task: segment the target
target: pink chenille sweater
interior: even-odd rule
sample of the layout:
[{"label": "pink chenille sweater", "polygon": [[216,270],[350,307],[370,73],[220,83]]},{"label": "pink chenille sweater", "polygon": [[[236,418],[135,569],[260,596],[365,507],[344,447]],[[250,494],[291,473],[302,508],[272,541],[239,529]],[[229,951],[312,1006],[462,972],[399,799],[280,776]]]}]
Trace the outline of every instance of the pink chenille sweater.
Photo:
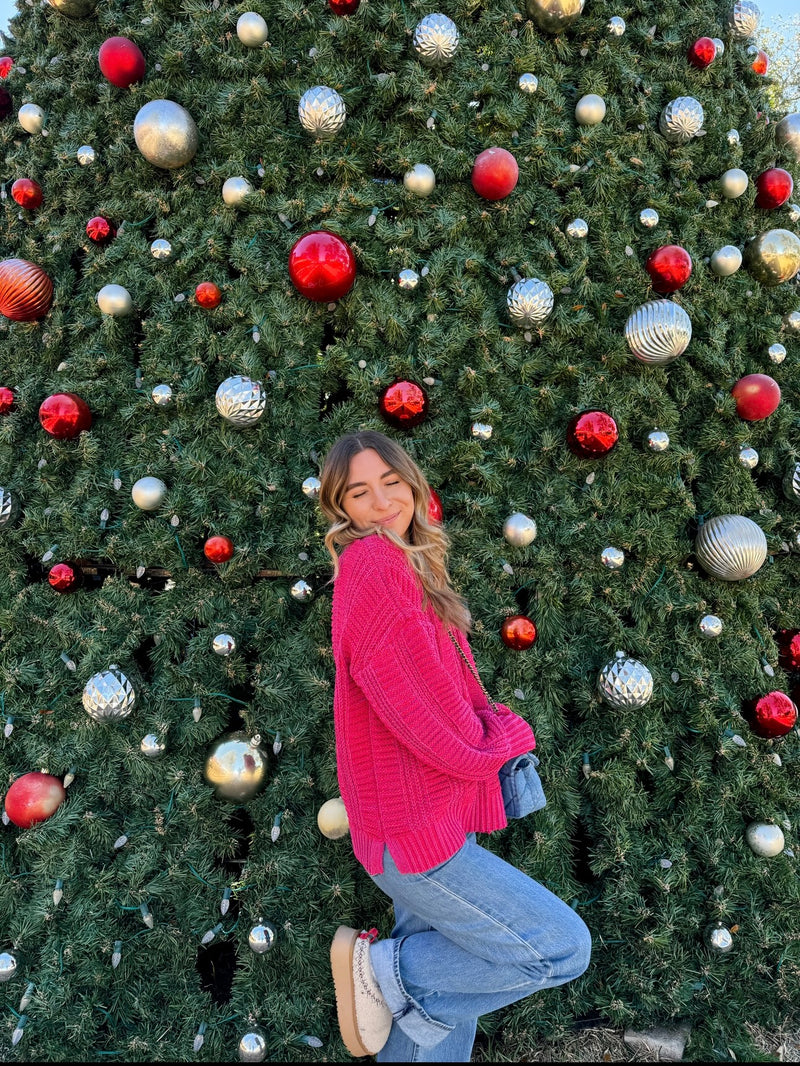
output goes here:
[{"label": "pink chenille sweater", "polygon": [[[333,585],[332,640],[336,671],[334,705],[338,775],[342,799],[347,810],[354,854],[370,874],[382,873],[385,845],[401,873],[420,873],[447,860],[463,845],[467,832],[496,830],[507,825],[497,771],[507,759],[530,751],[536,744],[530,725],[501,703],[493,713],[479,685],[462,660],[430,603],[422,610],[422,588],[402,549],[378,532],[347,545],[340,558],[340,572]],[[474,667],[474,660],[464,633],[452,631]]]}]

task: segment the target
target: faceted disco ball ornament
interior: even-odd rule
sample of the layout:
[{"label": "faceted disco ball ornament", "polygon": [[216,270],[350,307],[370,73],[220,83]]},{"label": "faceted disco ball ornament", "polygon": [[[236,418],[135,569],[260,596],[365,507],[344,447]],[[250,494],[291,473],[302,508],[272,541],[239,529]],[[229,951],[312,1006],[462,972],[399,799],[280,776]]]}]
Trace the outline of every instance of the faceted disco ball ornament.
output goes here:
[{"label": "faceted disco ball ornament", "polygon": [[691,64],[699,69],[704,69],[708,67],[715,58],[717,53],[717,49],[713,39],[708,37],[701,37],[694,42],[690,47],[688,51],[688,59]]},{"label": "faceted disco ball ornament", "polygon": [[43,204],[43,193],[40,185],[34,180],[27,178],[20,178],[13,182],[11,189],[11,195],[15,202],[27,210],[34,210]]},{"label": "faceted disco ball ornament", "polygon": [[769,287],[780,284],[793,278],[800,269],[800,238],[788,229],[776,228],[752,239],[746,244],[744,252],[744,265],[751,275],[762,284]]},{"label": "faceted disco ball ornament", "polygon": [[432,193],[435,186],[435,174],[432,168],[426,164],[421,163],[417,163],[408,171],[404,174],[403,181],[404,187],[411,192],[420,197],[427,197]]},{"label": "faceted disco ball ornament", "polygon": [[725,245],[719,249],[715,250],[710,257],[710,269],[717,277],[726,277],[735,273],[741,266],[743,259],[741,251],[735,246],[731,245]]},{"label": "faceted disco ball ornament", "polygon": [[568,28],[579,18],[584,8],[585,0],[527,0],[526,4],[527,12],[539,30],[553,34],[557,34]]},{"label": "faceted disco ball ornament", "polygon": [[253,187],[249,181],[243,176],[233,176],[225,180],[222,187],[222,197],[224,202],[230,206],[238,206],[242,204],[247,196],[253,193]]},{"label": "faceted disco ball ornament", "polygon": [[319,830],[327,839],[338,839],[348,834],[350,829],[348,815],[343,800],[337,796],[323,803],[318,811],[317,820]]},{"label": "faceted disco ball ornament", "polygon": [[580,413],[572,418],[568,424],[566,437],[568,446],[573,453],[582,458],[597,458],[607,455],[618,442],[619,434],[615,420],[603,410],[591,410]]},{"label": "faceted disco ball ornament", "polygon": [[216,739],[210,746],[203,771],[206,782],[213,787],[220,798],[241,802],[245,802],[255,797],[266,785],[268,764],[266,751],[247,734],[239,731],[226,734]]},{"label": "faceted disco ball ornament", "polygon": [[762,374],[751,374],[743,377],[736,382],[731,391],[736,403],[737,415],[745,421],[759,421],[771,415],[779,406],[781,398],[781,390],[777,383],[770,376]]},{"label": "faceted disco ball ornament", "polygon": [[692,323],[686,311],[674,302],[667,300],[655,300],[644,304],[631,314],[625,325],[625,337],[632,354],[643,363],[663,365],[671,362],[682,354],[687,348],[692,336]]},{"label": "faceted disco ball ornament", "polygon": [[797,706],[789,696],[780,691],[774,691],[755,699],[746,701],[742,708],[742,712],[752,731],[761,738],[772,739],[787,735],[795,726],[798,716]]},{"label": "faceted disco ball ornament", "polygon": [[230,537],[222,535],[217,535],[209,538],[205,542],[203,550],[206,557],[210,561],[217,564],[229,561],[234,556],[234,544]]},{"label": "faceted disco ball ornament", "polygon": [[775,140],[779,146],[786,149],[796,162],[800,162],[800,111],[786,115],[775,127]]},{"label": "faceted disco ball ornament", "polygon": [[452,61],[459,47],[460,35],[456,24],[446,15],[439,13],[432,13],[423,18],[416,26],[413,32],[412,46],[418,58],[423,65],[432,67],[444,65]]},{"label": "faceted disco ball ornament", "polygon": [[662,112],[659,121],[659,129],[663,136],[671,143],[680,144],[686,143],[696,136],[702,128],[704,120],[704,112],[700,103],[694,97],[679,97],[669,102]]},{"label": "faceted disco ball ornament", "polygon": [[235,375],[224,380],[218,387],[215,397],[215,403],[218,413],[230,424],[239,427],[249,427],[258,422],[266,412],[266,395],[262,383],[240,375]]},{"label": "faceted disco ball ornament", "polygon": [[89,716],[96,721],[117,721],[128,717],[134,709],[136,694],[130,681],[115,663],[105,670],[93,675],[85,685],[82,696],[83,707]]},{"label": "faceted disco ball ornament", "polygon": [[602,122],[605,117],[607,108],[604,99],[597,94],[592,93],[585,95],[578,100],[575,109],[575,117],[578,124],[589,126],[596,125]]},{"label": "faceted disco ball ornament", "polygon": [[733,946],[733,937],[730,929],[718,920],[707,925],[704,931],[704,940],[708,948],[716,954],[720,955],[729,953]]},{"label": "faceted disco ball ornament", "polygon": [[12,979],[16,972],[17,968],[17,960],[10,952],[2,952],[0,955],[0,983],[4,983]]},{"label": "faceted disco ball ornament", "polygon": [[251,928],[248,937],[248,944],[252,951],[257,954],[263,954],[269,952],[275,945],[277,937],[277,929],[272,923],[260,921],[259,923]]},{"label": "faceted disco ball ornament", "polygon": [[509,288],[506,299],[509,316],[514,325],[525,329],[543,322],[552,312],[554,304],[554,295],[552,289],[543,281],[537,278],[522,278]]},{"label": "faceted disco ball ornament", "polygon": [[260,1062],[264,1060],[266,1056],[266,1042],[264,1037],[261,1033],[255,1032],[247,1032],[239,1040],[238,1048],[239,1060],[243,1062]]},{"label": "faceted disco ball ornament", "polygon": [[58,393],[50,396],[40,406],[38,416],[43,429],[51,436],[59,440],[72,440],[82,432],[91,428],[92,418],[90,408],[82,398],[73,393]]},{"label": "faceted disco ball ornament", "polygon": [[11,258],[0,261],[0,314],[13,321],[33,321],[46,315],[50,308],[53,294],[53,283],[42,267],[23,259]]},{"label": "faceted disco ball ornament", "polygon": [[613,707],[623,709],[640,709],[648,703],[653,693],[653,679],[649,670],[639,661],[629,657],[623,652],[617,652],[616,657],[602,668],[597,678],[597,688],[604,701]]},{"label": "faceted disco ball ornament", "polygon": [[731,34],[735,39],[746,40],[754,36],[758,29],[761,13],[757,4],[748,0],[736,0],[729,13],[728,24]]},{"label": "faceted disco ball ornament", "polygon": [[404,380],[389,385],[383,392],[379,400],[379,409],[384,418],[391,424],[398,428],[405,429],[411,428],[421,423],[428,415],[428,399],[425,390],[416,383]]},{"label": "faceted disco ball ornament", "polygon": [[537,631],[534,622],[525,615],[514,615],[505,618],[501,626],[500,635],[505,646],[516,651],[526,650],[534,644],[537,638]]},{"label": "faceted disco ball ornament", "polygon": [[691,275],[692,269],[692,261],[688,251],[677,245],[667,245],[654,250],[648,258],[646,262],[645,268],[650,277],[653,289],[660,294],[670,294],[682,288]]},{"label": "faceted disco ball ornament", "polygon": [[101,73],[112,84],[120,88],[127,88],[144,78],[146,65],[144,56],[137,44],[125,37],[110,37],[101,44],[98,54],[98,61]]},{"label": "faceted disco ball ornament", "polygon": [[745,838],[748,845],[755,854],[762,857],[774,857],[783,851],[785,844],[784,834],[779,826],[773,824],[754,822],[747,827]]},{"label": "faceted disco ball ornament", "polygon": [[706,520],[700,528],[695,543],[695,552],[702,567],[710,574],[724,581],[737,581],[746,579],[758,571],[767,558],[767,541],[763,530],[752,520],[740,515],[723,515]]},{"label": "faceted disco ball ornament", "polygon": [[346,109],[343,99],[335,90],[323,85],[317,85],[307,90],[300,98],[298,109],[298,117],[304,130],[320,140],[334,137],[343,128],[346,118]]},{"label": "faceted disco ball ornament", "polygon": [[295,242],[290,251],[288,267],[290,279],[297,290],[307,298],[315,302],[335,302],[350,291],[355,281],[356,273],[356,261],[350,246],[338,235],[322,230],[316,230],[304,235]]},{"label": "faceted disco ball ornament", "polygon": [[793,192],[793,179],[789,172],[781,168],[773,167],[761,173],[756,180],[757,193],[755,203],[757,207],[768,210],[772,210],[788,202]]},{"label": "faceted disco ball ornament", "polygon": [[145,104],[138,112],[134,121],[134,138],[138,149],[147,161],[161,169],[176,169],[189,163],[195,156],[198,146],[198,132],[194,120],[185,108],[171,100],[157,99]]},{"label": "faceted disco ball ornament", "polygon": [[149,511],[157,510],[161,505],[167,493],[167,485],[160,479],[153,476],[147,476],[137,480],[132,487],[131,495],[134,503],[142,510]]},{"label": "faceted disco ball ornament", "polygon": [[130,292],[123,286],[116,284],[109,284],[102,287],[96,295],[96,302],[101,312],[111,317],[125,317],[133,311],[133,302]]},{"label": "faceted disco ball ornament", "polygon": [[720,636],[724,627],[722,620],[716,615],[709,614],[702,617],[698,626],[701,636],[706,639],[714,639]]},{"label": "faceted disco ball ornament", "polygon": [[20,511],[20,505],[15,493],[14,495],[8,488],[0,487],[0,529],[13,523]]},{"label": "faceted disco ball ornament", "polygon": [[500,147],[489,147],[476,157],[471,174],[471,183],[476,193],[483,198],[492,201],[503,199],[513,191],[517,184],[519,175],[519,168],[516,160],[512,153]]},{"label": "faceted disco ball ornament", "polygon": [[509,544],[518,547],[526,547],[535,540],[538,530],[535,520],[520,512],[514,512],[505,520],[503,527],[503,535]]},{"label": "faceted disco ball ornament", "polygon": [[268,40],[268,28],[265,20],[259,13],[248,11],[239,16],[236,26],[236,33],[241,43],[249,48],[259,48]]}]

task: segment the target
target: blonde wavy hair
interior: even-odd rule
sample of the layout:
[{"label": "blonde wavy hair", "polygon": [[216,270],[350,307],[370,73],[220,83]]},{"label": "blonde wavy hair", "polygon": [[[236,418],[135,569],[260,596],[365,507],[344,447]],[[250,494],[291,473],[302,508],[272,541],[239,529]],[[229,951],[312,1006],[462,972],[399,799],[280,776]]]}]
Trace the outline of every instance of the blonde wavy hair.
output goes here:
[{"label": "blonde wavy hair", "polygon": [[[429,601],[444,625],[453,626],[468,634],[471,630],[471,617],[465,599],[454,590],[447,566],[447,555],[452,541],[439,524],[429,522],[428,513],[431,490],[426,478],[419,466],[399,444],[378,431],[364,430],[342,436],[333,443],[324,460],[318,501],[320,508],[330,525],[325,537],[325,544],[333,560],[333,582],[339,574],[339,554],[334,546],[345,549],[348,544],[376,533],[397,545],[404,552],[412,570],[418,577],[423,589],[422,608],[426,608]],[[353,456],[366,449],[372,449],[412,488],[414,511],[407,542],[389,527],[376,526],[363,530],[356,529],[344,508],[344,497],[350,474],[350,462]]]}]

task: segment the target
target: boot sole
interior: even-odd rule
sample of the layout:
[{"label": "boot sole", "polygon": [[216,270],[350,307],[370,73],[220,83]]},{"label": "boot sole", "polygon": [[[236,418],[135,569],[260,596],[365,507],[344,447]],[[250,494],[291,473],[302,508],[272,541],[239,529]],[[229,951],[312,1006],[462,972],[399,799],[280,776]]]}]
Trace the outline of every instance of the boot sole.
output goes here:
[{"label": "boot sole", "polygon": [[353,956],[355,943],[358,938],[357,932],[345,926],[339,926],[336,931],[331,945],[330,954],[331,967],[334,984],[338,1021],[342,1039],[347,1049],[353,1057],[367,1057],[374,1053],[365,1047],[361,1039],[356,1018],[353,984]]}]

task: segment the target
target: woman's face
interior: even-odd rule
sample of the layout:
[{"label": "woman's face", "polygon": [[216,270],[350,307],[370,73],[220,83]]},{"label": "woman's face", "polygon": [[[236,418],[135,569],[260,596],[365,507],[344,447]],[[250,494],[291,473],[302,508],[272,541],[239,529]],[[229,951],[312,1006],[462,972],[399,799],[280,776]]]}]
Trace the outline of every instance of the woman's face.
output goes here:
[{"label": "woman's face", "polygon": [[362,531],[381,524],[389,528],[406,540],[414,512],[413,492],[410,485],[401,478],[379,455],[374,449],[368,448],[354,455],[350,462],[348,482],[343,501],[344,509],[357,529]]}]

